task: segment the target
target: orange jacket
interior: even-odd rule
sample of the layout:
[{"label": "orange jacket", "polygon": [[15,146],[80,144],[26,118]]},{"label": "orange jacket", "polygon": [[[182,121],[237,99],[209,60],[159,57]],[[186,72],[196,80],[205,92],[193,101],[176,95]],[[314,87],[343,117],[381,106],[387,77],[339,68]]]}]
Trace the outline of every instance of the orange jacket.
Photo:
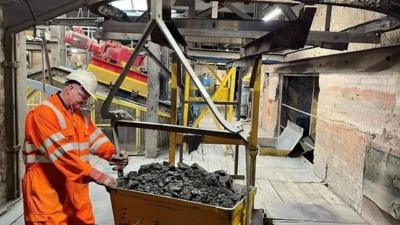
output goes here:
[{"label": "orange jacket", "polygon": [[91,167],[88,161],[89,153],[95,154],[104,159],[107,160],[115,153],[115,149],[113,145],[100,129],[95,126],[88,118],[79,113],[72,113],[66,109],[60,99],[57,95],[52,95],[49,99],[27,114],[25,128],[25,148],[23,152],[24,160],[27,167],[33,164],[37,163],[41,164],[46,163],[50,163],[65,175],[68,180],[76,181],[88,177]]},{"label": "orange jacket", "polygon": [[[23,188],[25,208],[25,220],[56,213],[61,210],[74,212],[65,207],[73,207],[76,211],[88,204],[89,204],[91,213],[91,207],[87,189],[87,183],[91,180],[89,174],[92,168],[88,161],[90,153],[97,155],[102,158],[107,160],[115,153],[115,149],[113,145],[100,129],[95,126],[88,117],[80,113],[72,113],[66,109],[58,95],[51,95],[49,99],[27,114],[25,126],[25,147],[23,151],[23,157],[26,167],[26,172],[23,182]],[[42,180],[33,179],[33,173],[40,175],[34,175]],[[79,189],[84,193],[79,193]],[[40,194],[36,190],[40,190]]]}]

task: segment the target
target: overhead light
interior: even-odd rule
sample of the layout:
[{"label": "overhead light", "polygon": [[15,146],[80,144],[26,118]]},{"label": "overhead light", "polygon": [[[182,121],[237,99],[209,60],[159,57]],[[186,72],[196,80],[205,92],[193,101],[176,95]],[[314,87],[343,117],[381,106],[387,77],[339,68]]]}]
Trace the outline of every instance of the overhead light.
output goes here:
[{"label": "overhead light", "polygon": [[267,13],[262,19],[264,21],[269,21],[275,18],[283,13],[281,9],[279,7],[275,7],[275,8]]},{"label": "overhead light", "polygon": [[127,10],[134,10],[143,11],[147,10],[147,1],[145,0],[118,0],[120,1],[115,1],[111,2],[111,5],[119,9],[124,11]]}]

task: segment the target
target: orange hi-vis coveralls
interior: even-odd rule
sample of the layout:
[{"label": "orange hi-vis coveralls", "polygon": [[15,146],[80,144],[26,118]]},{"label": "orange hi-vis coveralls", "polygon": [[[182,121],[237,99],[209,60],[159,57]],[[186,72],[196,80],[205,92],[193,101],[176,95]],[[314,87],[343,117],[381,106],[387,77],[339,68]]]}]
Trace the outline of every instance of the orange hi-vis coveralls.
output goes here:
[{"label": "orange hi-vis coveralls", "polygon": [[92,180],[89,175],[94,170],[89,163],[89,153],[95,154],[104,159],[108,160],[115,152],[115,147],[104,134],[104,133],[93,124],[88,117],[78,113],[73,113],[66,108],[58,95],[54,94],[46,101],[27,114],[25,128],[25,146],[23,153],[26,170],[22,183],[24,202],[24,216],[26,225],[67,225],[95,224],[88,188],[88,183]]}]

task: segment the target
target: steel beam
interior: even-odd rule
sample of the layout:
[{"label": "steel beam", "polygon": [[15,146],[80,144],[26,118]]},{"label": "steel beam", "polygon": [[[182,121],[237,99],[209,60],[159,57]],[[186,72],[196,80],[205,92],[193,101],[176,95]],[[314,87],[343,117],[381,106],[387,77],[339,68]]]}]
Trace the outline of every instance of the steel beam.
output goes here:
[{"label": "steel beam", "polygon": [[[203,135],[202,138],[201,143],[205,144],[209,144],[228,145],[244,145],[247,143],[242,140],[237,138],[218,137],[206,135]],[[179,144],[183,143],[185,139],[185,135],[183,134],[178,134],[176,140],[177,138],[177,143]]]},{"label": "steel beam", "polygon": [[394,30],[400,27],[400,20],[393,17],[386,16],[381,18],[374,20],[369,21],[361,24],[359,24],[350,28],[343,30],[343,32],[365,33],[383,33],[389,31]]},{"label": "steel beam", "polygon": [[200,29],[182,28],[178,28],[179,32],[184,36],[204,37],[223,38],[238,38],[243,39],[241,38],[252,39],[257,38],[262,36],[263,35],[269,31],[231,31],[222,29],[220,30],[215,29],[211,32],[207,29]]},{"label": "steel beam", "polygon": [[315,7],[306,7],[302,13],[300,13],[298,20],[288,24],[277,31],[269,33],[251,42],[244,46],[245,56],[257,55],[284,49],[296,49],[304,47],[314,16],[316,9]]},{"label": "steel beam", "polygon": [[95,27],[99,25],[103,20],[103,17],[99,17],[97,18],[56,18],[43,23],[45,25],[68,26],[90,26]]},{"label": "steel beam", "polygon": [[231,61],[227,63],[227,66],[230,67],[248,67],[252,65],[253,65],[255,58],[257,58],[257,56],[249,56],[247,57],[239,58]]},{"label": "steel beam", "polygon": [[233,44],[238,46],[242,45],[243,41],[243,39],[241,38],[223,37],[211,37],[193,36],[185,36],[185,38],[186,42],[191,43],[199,43],[218,44]]},{"label": "steel beam", "polygon": [[215,50],[193,49],[189,49],[187,53],[188,54],[193,57],[209,57],[228,58],[233,59],[238,58],[240,57],[240,53],[235,51],[227,51]]},{"label": "steel beam", "polygon": [[234,2],[257,3],[273,3],[292,4],[296,4],[299,2],[306,4],[312,5],[314,4],[333,5],[357,8],[374,11],[395,17],[400,19],[400,4],[398,0],[390,0],[392,1],[384,0],[299,0],[295,1],[287,0],[217,0],[223,2]]},{"label": "steel beam", "polygon": [[296,20],[297,18],[297,16],[294,12],[292,8],[288,5],[280,5],[276,6],[279,7],[282,11],[284,15],[289,19],[287,20]]},{"label": "steel beam", "polygon": [[[252,21],[238,20],[223,20],[201,19],[179,18],[174,18],[173,20],[174,24],[178,29],[183,28],[194,30],[201,30],[209,33],[213,33],[209,30],[239,31],[260,31],[264,33],[267,32],[276,31],[289,22],[285,21],[277,20],[268,21],[268,22],[257,20]],[[102,25],[104,32],[143,33],[146,23],[126,23],[110,20],[105,20]]]},{"label": "steel beam", "polygon": [[120,120],[116,122],[117,127],[118,126],[125,127],[132,127],[148,129],[161,130],[178,133],[185,134],[189,134],[206,135],[218,137],[233,138],[241,139],[245,141],[238,133],[233,133],[228,131],[218,130],[201,129],[197,128],[182,126],[170,124],[165,124],[146,122],[138,121],[124,120]]},{"label": "steel beam", "polygon": [[377,72],[389,69],[395,65],[395,62],[400,62],[400,45],[386,47],[373,49],[359,51],[340,54],[318,57],[310,59],[297,60],[280,64],[276,64],[265,67],[265,72],[274,73],[323,73],[328,74],[334,72],[334,73],[351,72]]},{"label": "steel beam", "polygon": [[52,0],[29,0],[31,7],[30,9],[29,6],[25,1],[17,1],[13,4],[6,5],[3,9],[4,24],[4,28],[12,32],[18,32],[22,31],[39,23],[45,22],[58,16],[66,13],[81,7],[86,6],[93,4],[103,4],[111,0],[60,0],[56,1]]},{"label": "steel beam", "polygon": [[270,21],[252,20],[226,20],[218,19],[220,20],[206,19],[188,19],[184,18],[184,19],[180,18],[172,19],[177,27],[178,28],[186,28],[208,30],[215,30],[238,31],[261,31],[265,32],[278,30],[284,25],[288,23],[287,21],[275,20]]},{"label": "steel beam", "polygon": [[341,32],[316,31],[310,31],[310,32],[307,38],[306,44],[310,44],[314,42],[318,42],[339,43],[380,43],[381,39],[380,36],[373,33],[369,33]]},{"label": "steel beam", "polygon": [[224,2],[223,5],[223,6],[227,8],[238,16],[243,19],[250,20],[254,19],[250,16],[245,12],[244,12],[231,3]]},{"label": "steel beam", "polygon": [[142,35],[141,33],[130,33],[114,32],[110,32],[96,31],[95,36],[95,38],[99,39],[108,40],[134,40],[136,41],[141,39]]}]

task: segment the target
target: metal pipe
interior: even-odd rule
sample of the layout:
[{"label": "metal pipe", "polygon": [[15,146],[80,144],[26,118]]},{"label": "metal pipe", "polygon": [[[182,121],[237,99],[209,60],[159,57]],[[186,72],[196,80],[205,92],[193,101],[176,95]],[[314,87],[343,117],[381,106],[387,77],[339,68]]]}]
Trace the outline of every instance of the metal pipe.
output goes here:
[{"label": "metal pipe", "polygon": [[276,126],[277,130],[277,137],[279,137],[281,133],[281,127],[280,129],[281,124],[282,110],[283,92],[283,88],[284,76],[282,74],[278,74],[279,86],[278,107],[278,126]]},{"label": "metal pipe", "polygon": [[[114,117],[111,122],[112,126],[113,140],[116,151],[116,155],[117,154],[121,152],[119,140],[118,127],[117,129],[116,120]],[[123,177],[123,169],[119,169],[117,172],[118,176],[118,178]]]},{"label": "metal pipe", "polygon": [[42,63],[41,61],[42,69],[42,90],[45,96],[46,94],[46,80],[45,67],[45,63],[44,48],[42,48],[41,51],[41,55]]},{"label": "metal pipe", "polygon": [[[236,100],[237,104],[236,111],[236,120],[239,121],[240,121],[241,109],[242,88],[243,71],[242,69],[238,69],[237,72],[238,76],[237,77],[238,79],[237,88],[238,86]],[[239,155],[239,145],[235,145],[235,154],[234,171],[234,175],[238,175],[238,171]]]},{"label": "metal pipe", "polygon": [[250,223],[250,217],[249,219],[250,211],[250,190],[251,180],[250,161],[250,152],[249,145],[246,145],[245,158],[246,176],[246,200],[245,205],[246,217],[244,222],[245,225],[249,225]]},{"label": "metal pipe", "polygon": [[[50,84],[53,85],[53,82],[51,72],[51,68],[49,56],[48,51],[47,44],[47,40],[46,40],[44,32],[41,33],[42,43],[43,55],[45,60],[49,81]],[[44,69],[44,65],[42,68]]]},{"label": "metal pipe", "polygon": [[7,143],[6,156],[6,162],[7,166],[6,171],[7,193],[7,199],[9,200],[18,198],[20,195],[20,186],[19,163],[19,152],[21,148],[19,137],[18,109],[17,74],[17,62],[15,33],[9,31],[5,31],[4,46],[5,61],[3,61],[2,65],[4,69],[4,78],[5,110],[4,117],[5,115],[5,126]]},{"label": "metal pipe", "polygon": [[301,113],[312,117],[317,118],[317,116],[311,114],[306,112],[293,107],[283,103],[281,103],[281,105],[293,110]]},{"label": "metal pipe", "polygon": [[327,5],[326,11],[325,26],[325,31],[330,31],[331,20],[332,10],[332,5]]}]

